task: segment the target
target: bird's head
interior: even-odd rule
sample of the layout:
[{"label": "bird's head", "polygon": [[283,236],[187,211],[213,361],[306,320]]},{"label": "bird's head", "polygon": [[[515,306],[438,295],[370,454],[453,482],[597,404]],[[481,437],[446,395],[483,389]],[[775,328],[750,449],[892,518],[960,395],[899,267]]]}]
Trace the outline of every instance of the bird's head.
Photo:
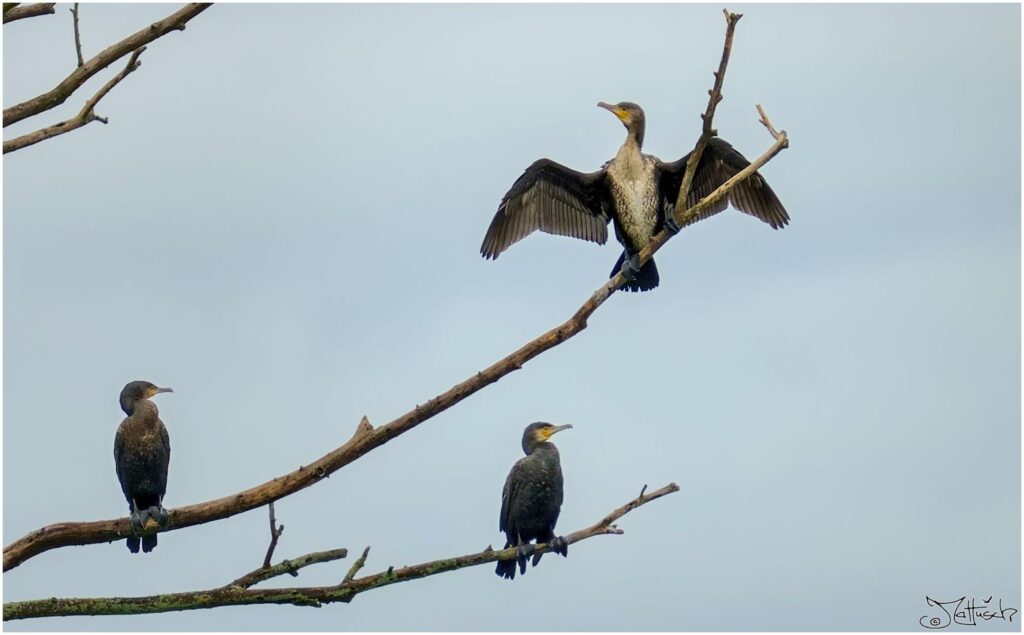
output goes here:
[{"label": "bird's head", "polygon": [[609,111],[617,117],[627,129],[630,134],[636,137],[638,144],[642,144],[645,128],[645,115],[643,109],[635,103],[631,102],[620,102],[616,104],[609,104],[604,102],[600,102],[596,105]]},{"label": "bird's head", "polygon": [[131,382],[127,383],[121,392],[119,400],[122,409],[127,415],[131,416],[135,409],[136,402],[143,399],[148,399],[160,393],[166,393],[173,392],[173,388],[163,387],[159,387],[147,381],[141,380]]},{"label": "bird's head", "polygon": [[522,445],[523,449],[526,454],[531,454],[533,450],[542,444],[548,442],[553,435],[560,431],[573,428],[571,424],[557,426],[546,422],[535,422],[526,427],[523,434]]}]

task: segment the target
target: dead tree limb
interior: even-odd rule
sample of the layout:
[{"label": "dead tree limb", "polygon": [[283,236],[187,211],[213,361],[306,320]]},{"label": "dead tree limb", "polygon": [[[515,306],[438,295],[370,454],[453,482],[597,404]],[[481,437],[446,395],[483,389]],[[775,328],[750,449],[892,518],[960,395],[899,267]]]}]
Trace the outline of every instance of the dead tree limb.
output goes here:
[{"label": "dead tree limb", "polygon": [[73,17],[73,25],[75,44],[77,59],[77,66],[80,67],[84,65],[84,61],[82,51],[79,23],[79,3],[74,3],[70,11]]},{"label": "dead tree limb", "polygon": [[276,525],[275,511],[273,502],[268,504],[269,514],[269,521],[271,538],[264,560],[262,568],[267,569],[271,567],[271,560],[279,538],[283,534],[284,528],[283,524],[279,526]]},{"label": "dead tree limb", "polygon": [[5,3],[3,10],[3,24],[21,19],[51,14],[55,14],[55,3],[36,3],[32,4],[10,3]]},{"label": "dead tree limb", "polygon": [[98,121],[104,124],[108,124],[108,119],[97,115],[94,110],[99,101],[126,77],[141,66],[140,56],[145,50],[145,46],[133,52],[125,68],[116,75],[109,81],[90,99],[86,103],[76,116],[54,125],[3,142],[3,154],[9,153],[80,128],[94,121]]},{"label": "dead tree limb", "polygon": [[[214,500],[171,510],[167,528],[149,531],[170,531],[217,520],[255,509],[317,483],[367,453],[444,411],[512,372],[521,369],[525,363],[586,329],[589,317],[617,290],[627,281],[621,271],[596,290],[568,320],[546,332],[497,362],[423,404],[416,407],[388,423],[375,428],[361,424],[347,442],[309,465],[242,492]],[[103,521],[58,523],[33,531],[4,548],[3,570],[7,571],[39,553],[60,547],[108,542],[123,539],[131,530],[127,517]],[[783,130],[767,151],[709,195],[681,215],[680,225],[696,218],[743,180],[755,172],[789,144],[787,134]],[[660,249],[670,237],[670,233],[663,229],[638,255],[641,265]],[[718,77],[723,78],[728,55],[724,54]],[[711,127],[711,115],[705,119],[706,126]],[[710,97],[715,100],[715,90]]]},{"label": "dead tree limb", "polygon": [[712,124],[717,105],[723,98],[721,91],[724,81],[725,74],[732,48],[732,44],[735,28],[742,14],[734,14],[724,9],[727,26],[723,50],[718,70],[714,73],[715,81],[712,88],[709,92],[709,101],[705,112],[700,115],[703,122],[701,134],[687,162],[683,180],[678,194],[674,210],[680,210],[685,209],[685,205],[699,161],[707,144],[717,133]]},{"label": "dead tree limb", "polygon": [[220,589],[228,589],[236,588],[241,589],[250,588],[256,584],[269,579],[287,574],[296,578],[300,569],[314,564],[338,560],[347,557],[347,549],[338,549],[307,554],[295,559],[282,561],[275,565],[258,568],[240,577]]},{"label": "dead tree limb", "polygon": [[[123,57],[128,55],[170,32],[184,30],[187,22],[212,5],[206,3],[191,3],[164,19],[154,23],[112,45],[87,61],[72,72],[53,89],[26,101],[4,109],[3,120],[4,127],[54,108],[62,104],[79,88],[94,75]],[[9,15],[21,9],[17,7],[4,16],[4,22],[9,21]]]},{"label": "dead tree limb", "polygon": [[[249,587],[258,582],[291,572],[283,562],[269,570],[261,569],[254,571],[223,587],[209,590],[141,597],[53,598],[5,603],[3,607],[3,620],[76,615],[122,615],[158,613],[255,604],[286,604],[317,607],[327,603],[349,602],[358,594],[378,588],[469,567],[516,558],[516,548],[495,551],[489,547],[481,552],[397,568],[389,566],[385,571],[359,578],[346,576],[340,585],[321,587],[298,587],[274,589],[253,589]],[[638,497],[611,512],[595,524],[565,536],[566,542],[572,544],[595,536],[608,534],[619,535],[625,532],[614,524],[622,516],[651,501],[680,490],[674,482],[660,489]],[[293,561],[295,568],[345,557],[344,550],[305,555]],[[547,544],[537,545],[537,552],[548,552]],[[368,549],[360,560],[364,562]]]}]

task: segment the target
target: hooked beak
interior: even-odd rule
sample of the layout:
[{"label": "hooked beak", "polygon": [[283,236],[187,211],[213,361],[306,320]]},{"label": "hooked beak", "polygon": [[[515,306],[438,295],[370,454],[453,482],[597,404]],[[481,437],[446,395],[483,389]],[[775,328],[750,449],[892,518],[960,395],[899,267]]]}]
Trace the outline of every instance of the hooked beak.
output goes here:
[{"label": "hooked beak", "polygon": [[551,436],[558,432],[565,430],[571,429],[573,428],[572,424],[566,424],[564,425],[556,426],[551,429],[549,436]]},{"label": "hooked beak", "polygon": [[616,106],[602,101],[603,102],[598,102],[597,107],[603,108],[607,110],[616,116],[620,121],[624,120],[625,113],[626,112]]},{"label": "hooked beak", "polygon": [[168,387],[156,387],[154,394],[165,393],[173,393],[174,391],[172,388]]}]

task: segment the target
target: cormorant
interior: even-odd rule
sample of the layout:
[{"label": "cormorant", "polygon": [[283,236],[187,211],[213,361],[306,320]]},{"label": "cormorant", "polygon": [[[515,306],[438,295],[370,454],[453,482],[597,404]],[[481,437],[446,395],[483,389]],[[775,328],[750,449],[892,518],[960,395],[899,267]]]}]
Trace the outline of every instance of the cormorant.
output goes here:
[{"label": "cormorant", "polygon": [[[624,288],[630,291],[644,291],[658,287],[659,277],[653,258],[638,270],[635,256],[663,227],[674,233],[680,230],[672,217],[689,154],[670,164],[641,152],[645,130],[645,114],[639,105],[628,101],[612,105],[601,102],[597,105],[612,112],[627,128],[627,137],[616,156],[594,173],[581,173],[546,158],[534,162],[505,194],[483,240],[480,252],[484,258],[493,259],[510,246],[536,230],[605,244],[607,237],[607,223],[613,220],[617,239],[625,249],[611,273],[612,277],[621,270],[629,281]],[[692,223],[724,210],[728,204],[767,223],[775,230],[789,223],[788,214],[764,178],[755,172]],[[689,208],[747,166],[749,162],[726,141],[713,137],[707,145],[698,164],[686,204]]]},{"label": "cormorant", "polygon": [[[130,510],[130,521],[133,529],[139,534],[146,528],[150,519],[162,527],[166,525],[169,515],[162,505],[162,500],[165,495],[170,454],[169,436],[165,426],[159,418],[157,406],[149,399],[159,393],[173,392],[172,388],[161,388],[147,381],[133,381],[124,386],[119,399],[121,408],[128,415],[121,423],[115,436],[114,453],[116,472]],[[157,544],[157,535],[141,536],[141,545],[143,552],[151,552]],[[129,550],[135,554],[140,550],[140,536],[129,536],[126,541]]]},{"label": "cormorant", "polygon": [[563,499],[563,482],[558,449],[548,439],[557,432],[572,428],[572,425],[555,426],[549,423],[537,422],[525,427],[522,439],[522,448],[527,456],[518,460],[509,473],[503,489],[499,528],[506,536],[505,548],[517,546],[517,560],[497,561],[497,575],[514,580],[517,562],[521,573],[525,574],[526,560],[532,554],[535,567],[543,554],[535,552],[531,540],[548,544],[553,552],[567,556],[568,545],[563,537],[556,537],[554,529]]}]

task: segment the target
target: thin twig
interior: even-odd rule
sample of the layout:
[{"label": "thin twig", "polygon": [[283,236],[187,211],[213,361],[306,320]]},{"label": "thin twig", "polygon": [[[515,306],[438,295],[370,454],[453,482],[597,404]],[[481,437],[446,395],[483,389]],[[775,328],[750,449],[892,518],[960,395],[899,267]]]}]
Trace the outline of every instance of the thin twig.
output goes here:
[{"label": "thin twig", "polygon": [[347,557],[347,549],[338,549],[307,554],[291,560],[286,559],[275,565],[267,567],[261,567],[250,572],[225,585],[220,589],[237,588],[248,588],[262,581],[287,574],[294,577],[298,577],[298,570],[314,564],[333,561]]},{"label": "thin twig", "polygon": [[8,3],[15,6],[10,6],[5,2],[3,14],[3,24],[21,19],[51,14],[55,14],[55,3],[38,3],[30,4]]},{"label": "thin twig", "polygon": [[80,35],[79,24],[79,3],[74,3],[72,8],[70,10],[73,17],[73,22],[75,43],[77,58],[77,66],[80,67],[84,65]]},{"label": "thin twig", "polygon": [[760,117],[759,122],[766,127],[773,138],[777,140],[786,132],[780,132],[776,130],[768,118],[763,108],[760,104],[756,104],[756,109]]},{"label": "thin twig", "polygon": [[274,502],[270,502],[268,506],[269,510],[269,522],[271,539],[262,565],[265,570],[270,567],[271,559],[280,537],[284,530],[284,525],[276,526]]},{"label": "thin twig", "polygon": [[346,574],[342,582],[344,584],[349,582],[354,579],[355,576],[358,572],[365,565],[368,554],[370,550],[370,546],[367,546],[362,553],[359,559],[355,561]]},{"label": "thin twig", "polygon": [[[358,594],[385,586],[497,561],[516,559],[516,548],[512,547],[498,551],[491,550],[398,568],[390,567],[385,571],[360,578],[347,579],[340,585],[321,587],[298,587],[275,589],[251,589],[250,578],[244,576],[227,586],[210,590],[142,597],[71,598],[53,598],[5,603],[3,609],[4,620],[77,615],[117,615],[157,613],[253,604],[287,604],[318,607],[325,603],[349,602]],[[679,490],[677,484],[671,483],[661,489],[636,498],[611,512],[595,524],[565,536],[566,543],[571,544],[599,535],[618,535],[624,532],[613,523],[627,513],[651,501]],[[546,544],[536,546],[537,553],[549,550]],[[247,576],[260,575],[264,570],[257,570]]]},{"label": "thin twig", "polygon": [[126,77],[141,66],[140,56],[147,48],[143,47],[133,53],[124,69],[116,75],[109,81],[90,99],[86,103],[77,115],[63,122],[3,142],[3,154],[9,153],[82,127],[94,121],[98,121],[104,124],[108,124],[108,119],[97,115],[94,110],[99,101]]},{"label": "thin twig", "polygon": [[[544,333],[490,366],[423,404],[387,423],[361,434],[356,434],[347,442],[309,465],[244,491],[214,500],[171,510],[168,525],[160,531],[171,531],[218,520],[251,510],[315,484],[378,447],[444,411],[512,372],[520,369],[530,360],[587,329],[589,317],[627,280],[620,271],[596,290],[568,320]],[[60,547],[108,542],[121,539],[132,531],[127,517],[101,521],[56,523],[33,531],[4,548],[3,570],[7,571],[40,553]],[[761,156],[683,214],[681,225],[698,216],[788,145],[784,130],[776,143]],[[670,234],[662,229],[638,255],[639,265],[643,264],[666,243]]]},{"label": "thin twig", "polygon": [[[209,7],[209,3],[193,3],[186,6],[162,20],[158,21],[105,49],[77,68],[51,90],[26,101],[4,109],[3,120],[4,127],[61,105],[80,87],[93,76],[111,64],[170,32],[184,30],[187,22]],[[5,22],[9,21],[11,14],[20,10],[24,7],[17,7],[4,17]]]},{"label": "thin twig", "polygon": [[723,98],[721,93],[728,62],[731,55],[733,38],[736,25],[743,15],[732,13],[724,9],[727,26],[723,50],[718,69],[714,74],[715,80],[712,88],[709,92],[709,100],[705,112],[701,114],[703,123],[702,132],[689,157],[681,186],[673,210],[678,225],[679,219],[676,211],[685,209],[685,205],[694,179],[697,167],[708,142],[718,133],[713,127],[713,119],[718,104]]}]

